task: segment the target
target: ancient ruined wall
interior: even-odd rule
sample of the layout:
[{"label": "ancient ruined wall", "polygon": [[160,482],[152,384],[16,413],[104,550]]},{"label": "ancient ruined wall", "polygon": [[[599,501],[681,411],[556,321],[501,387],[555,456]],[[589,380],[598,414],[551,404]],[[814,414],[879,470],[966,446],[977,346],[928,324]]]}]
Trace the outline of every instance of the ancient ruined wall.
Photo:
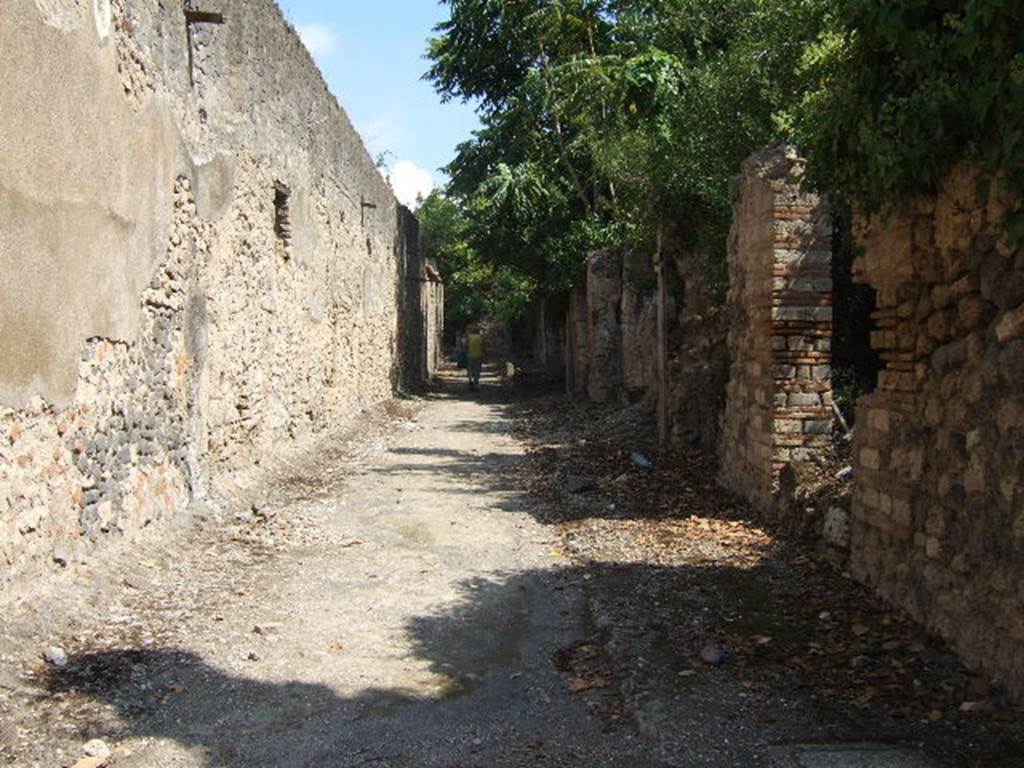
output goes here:
[{"label": "ancient ruined wall", "polygon": [[223,13],[223,23],[187,17],[182,4],[147,1],[7,0],[0,29],[0,267],[7,279],[0,281],[0,565],[3,581],[80,561],[105,542],[135,531],[178,509],[193,496],[229,491],[295,442],[343,422],[362,406],[387,397],[397,381],[398,255],[404,247],[393,196],[303,47],[272,0],[209,1],[203,10]]},{"label": "ancient ruined wall", "polygon": [[586,330],[589,354],[588,377],[586,387],[589,398],[595,402],[607,402],[615,399],[618,395],[622,374],[622,339],[620,326],[622,287],[622,266],[621,255],[615,252],[605,251],[592,255],[587,262],[587,319]]},{"label": "ancient ruined wall", "polygon": [[566,325],[567,317],[563,302],[547,297],[537,301],[531,314],[532,334],[532,354],[534,367],[548,376],[561,377],[566,373]]},{"label": "ancient ruined wall", "polygon": [[575,286],[569,293],[569,308],[567,314],[567,329],[568,335],[566,353],[569,357],[567,390],[580,397],[585,397],[590,374],[590,359],[587,296],[585,286]]},{"label": "ancient ruined wall", "polygon": [[855,575],[953,641],[967,660],[1000,676],[1020,693],[1024,691],[1024,456],[1024,255],[1004,244],[1002,222],[1004,207],[994,198],[987,204],[976,197],[977,178],[964,169],[952,175],[937,198],[919,200],[891,219],[861,222],[860,240],[866,251],[855,265],[856,275],[878,291],[877,329],[872,340],[885,362],[877,391],[859,402],[856,435],[851,569]]},{"label": "ancient ruined wall", "polygon": [[401,235],[399,239],[397,290],[400,315],[398,344],[400,364],[398,388],[407,392],[416,391],[423,388],[439,368],[443,352],[443,281],[432,260],[424,257],[419,224],[412,211],[399,205],[397,226]]},{"label": "ancient ruined wall", "polygon": [[830,371],[831,329],[831,221],[827,204],[816,196],[800,190],[803,164],[791,148],[773,147],[748,158],[733,185],[734,218],[729,241],[730,292],[727,300],[733,314],[728,340],[731,362],[720,452],[723,483],[764,511],[773,510],[778,473],[786,465],[809,461],[813,451],[826,443],[832,424]]},{"label": "ancient ruined wall", "polygon": [[672,439],[714,452],[718,450],[729,368],[729,355],[726,343],[729,315],[719,301],[714,298],[699,254],[684,252],[676,255],[673,261],[683,293],[679,308],[675,332],[671,334],[668,365],[669,398],[668,407]]},{"label": "ancient ruined wall", "polygon": [[625,398],[633,403],[649,395],[657,396],[657,279],[651,256],[640,251],[630,251],[622,255],[621,295],[618,316],[620,328],[621,372],[621,387]]},{"label": "ancient ruined wall", "polygon": [[[657,364],[657,277],[650,254],[635,252],[622,254],[602,252],[588,258],[587,282],[571,291],[568,314],[569,332],[569,391],[595,401],[656,402],[659,395]],[[716,448],[729,359],[726,352],[724,312],[710,298],[705,276],[691,255],[679,253],[670,261],[676,274],[669,278],[682,287],[682,297],[670,291],[666,309],[668,320],[668,416],[671,439]]]},{"label": "ancient ruined wall", "polygon": [[586,285],[577,287],[570,296],[569,321],[572,327],[570,352],[573,362],[571,372],[576,392],[596,402],[610,402],[622,398],[637,400],[648,395],[656,385],[656,309],[653,288],[654,275],[649,255],[602,250],[587,258]]},{"label": "ancient ruined wall", "polygon": [[426,277],[423,289],[426,295],[426,326],[424,332],[427,352],[426,356],[427,366],[424,376],[425,381],[431,379],[440,368],[444,359],[444,348],[443,341],[445,329],[444,314],[444,306],[445,286],[443,280],[443,276],[439,273],[433,260],[428,260],[425,269]]}]

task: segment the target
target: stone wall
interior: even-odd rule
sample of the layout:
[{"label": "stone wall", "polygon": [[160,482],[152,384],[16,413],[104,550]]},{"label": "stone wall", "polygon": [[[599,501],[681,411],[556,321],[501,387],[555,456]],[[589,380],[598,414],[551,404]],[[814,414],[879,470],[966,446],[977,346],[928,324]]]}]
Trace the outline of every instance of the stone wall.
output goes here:
[{"label": "stone wall", "polygon": [[587,260],[586,299],[587,314],[585,327],[588,340],[589,359],[586,392],[593,402],[606,402],[617,400],[622,380],[622,341],[621,318],[622,286],[622,255],[616,252],[607,251],[594,254]]},{"label": "stone wall", "polygon": [[578,397],[585,398],[587,394],[587,385],[590,373],[590,353],[589,342],[588,305],[586,288],[577,285],[569,292],[569,308],[567,314],[567,339],[566,354],[568,358],[567,373],[567,390]]},{"label": "stone wall", "polygon": [[953,642],[967,661],[1002,678],[1020,695],[1024,694],[1024,383],[1024,254],[1004,243],[1002,224],[1005,207],[994,197],[986,203],[976,197],[977,176],[961,169],[952,175],[937,197],[918,201],[888,220],[860,221],[859,239],[865,250],[855,265],[856,276],[878,289],[877,330],[871,339],[885,362],[877,391],[859,402],[856,434],[851,566],[854,574]]},{"label": "stone wall", "polygon": [[0,581],[7,585],[47,569],[76,565],[105,545],[174,513],[192,498],[231,492],[267,462],[391,394],[398,381],[399,256],[406,247],[393,196],[296,35],[272,0],[209,1],[203,10],[223,13],[223,23],[189,22],[181,3],[135,0],[110,2],[7,0],[0,29],[0,220],[0,352]]},{"label": "stone wall", "polygon": [[567,317],[564,299],[560,301],[546,296],[535,303],[530,319],[531,352],[533,367],[545,376],[559,378],[566,373],[566,327]]},{"label": "stone wall", "polygon": [[656,386],[655,358],[656,350],[656,330],[655,299],[649,284],[654,277],[649,258],[639,254],[624,254],[616,251],[600,251],[587,258],[586,283],[571,292],[569,304],[570,346],[569,344],[571,389],[578,395],[596,402],[613,402],[629,399],[641,399]]},{"label": "stone wall", "polygon": [[686,252],[677,254],[673,261],[683,293],[674,330],[669,337],[668,381],[669,389],[668,407],[671,439],[714,452],[718,450],[729,368],[728,348],[726,344],[729,316],[708,279],[707,268],[700,253]]},{"label": "stone wall", "polygon": [[445,320],[444,310],[445,288],[443,277],[437,269],[436,260],[428,259],[425,264],[426,280],[424,281],[426,325],[424,331],[425,336],[427,365],[424,375],[424,381],[431,379],[441,367],[445,356],[444,346]]},{"label": "stone wall", "polygon": [[397,284],[399,295],[398,303],[400,309],[398,346],[400,355],[399,390],[410,392],[423,389],[439,368],[443,351],[442,339],[444,327],[443,312],[444,283],[433,260],[425,257],[422,246],[419,222],[411,211],[399,205],[397,226],[401,234],[399,251]]},{"label": "stone wall", "polygon": [[[656,403],[659,395],[657,368],[657,279],[650,254],[601,252],[588,258],[586,283],[570,291],[567,318],[569,332],[568,357],[569,391],[597,402]],[[670,291],[667,305],[668,327],[668,418],[671,438],[695,445],[716,446],[727,371],[724,313],[710,295],[704,274],[694,255],[680,252],[669,261],[675,269],[671,279],[682,288],[682,296]]]},{"label": "stone wall", "polygon": [[747,159],[732,186],[734,214],[728,247],[730,282],[728,302],[732,316],[728,340],[730,371],[720,450],[722,483],[763,511],[774,511],[779,472],[786,466],[806,462],[828,442],[832,425],[831,396],[831,218],[827,202],[800,189],[804,165],[791,148],[774,146]]}]

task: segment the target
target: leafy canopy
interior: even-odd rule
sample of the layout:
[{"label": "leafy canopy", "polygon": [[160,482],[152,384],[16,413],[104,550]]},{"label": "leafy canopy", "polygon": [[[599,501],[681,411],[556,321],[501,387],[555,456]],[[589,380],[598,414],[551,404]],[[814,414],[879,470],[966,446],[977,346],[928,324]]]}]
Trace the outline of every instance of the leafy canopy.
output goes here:
[{"label": "leafy canopy", "polygon": [[[830,14],[827,33],[805,53],[802,67],[813,86],[789,118],[794,134],[808,150],[818,185],[839,193],[868,212],[880,211],[910,196],[931,192],[956,162],[979,162],[993,176],[1001,172],[1005,183],[1019,196],[1024,190],[1024,36],[1021,32],[1024,0],[844,0]],[[1017,240],[1024,234],[1024,221],[1008,223],[1019,229]]]},{"label": "leafy canopy", "polygon": [[[512,294],[556,292],[578,281],[586,254],[598,248],[653,248],[657,233],[665,236],[669,246],[700,254],[704,263],[721,266],[730,213],[728,180],[746,156],[775,139],[793,140],[807,152],[812,181],[847,204],[872,213],[934,188],[956,162],[979,162],[1019,197],[1024,191],[1024,36],[1020,30],[1023,0],[658,0],[443,0],[451,13],[429,44],[429,78],[443,98],[477,103],[484,127],[456,151],[448,193],[463,219],[465,240],[480,262],[517,283]],[[1007,223],[1013,237],[1024,241],[1024,214],[1013,213]]]},{"label": "leafy canopy", "polygon": [[461,99],[478,104],[484,128],[460,148],[450,167],[450,193],[466,215],[469,239],[485,260],[512,266],[531,277],[541,292],[560,291],[578,279],[586,254],[598,248],[652,248],[657,233],[667,235],[676,245],[722,253],[729,217],[728,179],[745,156],[780,134],[773,115],[799,100],[798,71],[804,50],[819,30],[824,0],[446,0],[451,17],[439,26],[427,52],[432,64],[427,75],[444,99]]}]

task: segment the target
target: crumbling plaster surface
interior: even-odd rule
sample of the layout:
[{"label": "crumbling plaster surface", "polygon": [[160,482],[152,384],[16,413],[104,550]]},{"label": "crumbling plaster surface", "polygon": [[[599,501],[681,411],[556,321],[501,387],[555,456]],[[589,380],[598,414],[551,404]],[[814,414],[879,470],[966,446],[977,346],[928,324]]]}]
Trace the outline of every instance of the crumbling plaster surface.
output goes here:
[{"label": "crumbling plaster surface", "polygon": [[91,337],[132,338],[140,322],[139,296],[157,264],[170,224],[175,170],[188,165],[169,110],[156,107],[137,117],[128,109],[117,77],[96,77],[97,71],[112,68],[112,50],[99,45],[94,26],[81,24],[71,34],[42,23],[32,1],[12,0],[13,7],[4,11],[0,65],[5,74],[0,94],[0,208],[3,212],[0,245],[6,278],[0,285],[0,402],[8,406],[23,405],[33,393],[65,406],[74,395],[83,340]]},{"label": "crumbling plaster surface", "polygon": [[[84,561],[100,546],[147,526],[198,495],[223,493],[260,473],[260,465],[286,455],[292,443],[344,422],[364,406],[388,397],[398,379],[396,357],[398,306],[396,255],[402,248],[395,199],[299,40],[272,0],[205,3],[204,10],[224,12],[225,24],[192,24],[192,72],[183,7],[150,0],[113,0],[109,3],[10,0],[0,30],[0,215],[0,266],[8,278],[0,283],[0,566],[4,582]],[[288,188],[289,238],[275,230],[275,184]]]}]

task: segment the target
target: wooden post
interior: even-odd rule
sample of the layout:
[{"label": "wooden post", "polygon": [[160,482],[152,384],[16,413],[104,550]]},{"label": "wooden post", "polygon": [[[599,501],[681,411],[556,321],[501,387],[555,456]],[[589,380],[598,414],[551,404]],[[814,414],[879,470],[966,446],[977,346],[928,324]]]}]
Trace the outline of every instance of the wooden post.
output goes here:
[{"label": "wooden post", "polygon": [[546,300],[541,298],[539,309],[538,323],[540,336],[540,356],[545,378],[549,375],[547,335],[546,320]]},{"label": "wooden post", "polygon": [[668,383],[667,360],[668,350],[667,327],[667,306],[668,294],[665,262],[662,252],[662,235],[659,227],[657,238],[657,247],[654,261],[657,279],[657,349],[658,401],[657,417],[659,445],[666,446],[668,442]]},{"label": "wooden post", "polygon": [[573,299],[570,292],[569,303],[569,307],[566,313],[566,321],[564,350],[565,364],[565,377],[566,395],[571,396],[574,391],[574,359],[575,337],[573,325]]}]

